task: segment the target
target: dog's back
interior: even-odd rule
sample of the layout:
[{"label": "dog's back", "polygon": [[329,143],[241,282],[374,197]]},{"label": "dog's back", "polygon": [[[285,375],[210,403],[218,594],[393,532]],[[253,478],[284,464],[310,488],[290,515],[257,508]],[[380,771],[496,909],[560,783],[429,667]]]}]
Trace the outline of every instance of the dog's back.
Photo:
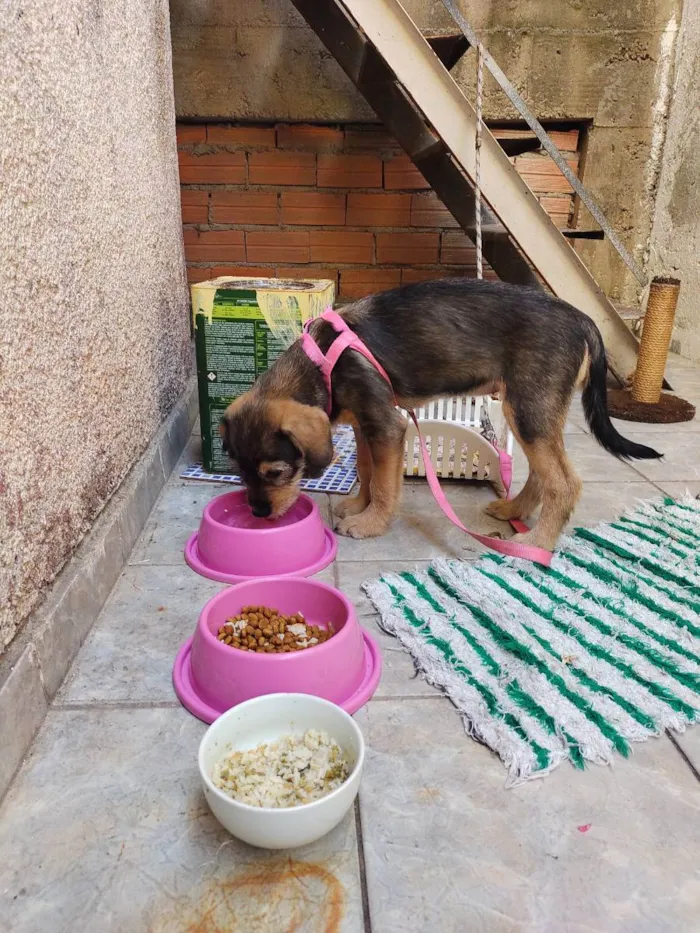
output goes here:
[{"label": "dog's back", "polygon": [[583,361],[589,319],[570,305],[538,289],[460,278],[453,278],[408,285],[371,296],[343,309],[343,317],[372,350],[388,371],[397,394],[411,399],[467,392],[478,386],[501,383],[519,374],[528,380],[569,383],[574,379]]}]

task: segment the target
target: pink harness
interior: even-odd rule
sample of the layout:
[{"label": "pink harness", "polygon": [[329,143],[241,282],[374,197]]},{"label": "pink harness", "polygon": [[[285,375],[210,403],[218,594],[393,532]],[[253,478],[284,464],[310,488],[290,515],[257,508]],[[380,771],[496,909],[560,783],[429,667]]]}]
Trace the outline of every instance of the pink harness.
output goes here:
[{"label": "pink harness", "polygon": [[[362,341],[347,325],[341,316],[328,307],[320,317],[331,325],[338,334],[325,356],[308,332],[310,321],[305,325],[301,341],[302,348],[308,357],[320,369],[328,394],[327,412],[330,416],[332,405],[332,393],[331,374],[342,353],[349,348],[361,353],[376,369],[394,391],[387,373]],[[460,521],[443,492],[433,465],[415,413],[410,409],[409,414],[417,429],[427,481],[437,503],[447,518],[456,526],[483,545],[505,555],[526,559],[547,566],[551,563],[552,553],[543,549],[508,540],[502,540],[471,531]],[[512,478],[512,459],[505,451],[497,450],[502,481],[508,497]],[[529,530],[525,523],[512,519],[511,524],[516,531],[525,533]]]}]

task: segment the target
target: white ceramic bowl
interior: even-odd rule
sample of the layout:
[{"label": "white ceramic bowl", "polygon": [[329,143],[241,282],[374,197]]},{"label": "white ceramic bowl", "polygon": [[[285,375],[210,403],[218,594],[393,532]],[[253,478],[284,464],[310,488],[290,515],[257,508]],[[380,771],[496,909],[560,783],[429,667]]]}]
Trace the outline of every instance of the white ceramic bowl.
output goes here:
[{"label": "white ceramic bowl", "polygon": [[[277,693],[258,697],[242,703],[224,713],[209,728],[200,742],[198,762],[206,799],[215,817],[233,835],[254,846],[271,849],[287,849],[309,844],[326,834],[340,822],[353,804],[358,792],[364,763],[364,740],[359,727],[343,709],[324,699],[304,694]],[[342,749],[350,769],[349,777],[339,788],[317,801],[292,808],[258,808],[236,801],[214,786],[211,777],[215,763],[232,750],[245,750],[273,741],[286,734],[304,732],[308,729],[324,730]]]}]

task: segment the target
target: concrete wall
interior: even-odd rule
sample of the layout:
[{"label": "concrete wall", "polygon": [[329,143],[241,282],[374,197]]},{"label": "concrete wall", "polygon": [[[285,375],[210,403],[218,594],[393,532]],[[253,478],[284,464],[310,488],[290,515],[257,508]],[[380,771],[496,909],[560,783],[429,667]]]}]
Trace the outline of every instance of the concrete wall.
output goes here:
[{"label": "concrete wall", "polygon": [[700,361],[700,46],[700,0],[685,0],[683,16],[677,48],[677,60],[651,240],[649,268],[652,274],[676,276],[682,281],[672,350]]},{"label": "concrete wall", "polygon": [[[590,121],[583,176],[629,247],[642,259],[648,240],[654,189],[657,180],[676,35],[682,0],[468,0],[462,0],[462,7],[488,47],[540,119]],[[171,0],[176,107],[179,118],[338,122],[376,119],[366,104],[288,0],[198,0]],[[578,247],[605,289],[614,298],[633,304],[638,292],[633,278],[606,243],[588,242]],[[455,29],[440,0],[403,0],[404,5],[427,35]],[[485,117],[490,120],[515,118],[516,114],[492,80],[486,79]],[[474,94],[474,56],[467,55],[452,73],[470,96]]]},{"label": "concrete wall", "polygon": [[42,0],[24,5],[9,0],[0,19],[0,443],[0,649],[11,639],[139,456],[184,389],[191,358],[180,219],[168,11],[165,0],[146,4],[133,0]]}]

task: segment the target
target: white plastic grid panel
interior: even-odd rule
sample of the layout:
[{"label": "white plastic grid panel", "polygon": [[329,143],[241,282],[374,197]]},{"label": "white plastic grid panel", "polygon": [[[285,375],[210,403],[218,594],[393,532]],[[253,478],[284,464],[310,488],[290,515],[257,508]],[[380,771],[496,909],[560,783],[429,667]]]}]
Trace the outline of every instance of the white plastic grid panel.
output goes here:
[{"label": "white plastic grid panel", "polygon": [[[434,468],[439,477],[454,479],[475,479],[496,481],[499,476],[498,462],[491,463],[495,456],[485,441],[513,455],[513,436],[504,418],[501,401],[488,396],[462,396],[437,399],[415,410],[422,429]],[[410,477],[425,476],[418,438],[413,425],[409,422],[405,450],[404,474]]]}]

